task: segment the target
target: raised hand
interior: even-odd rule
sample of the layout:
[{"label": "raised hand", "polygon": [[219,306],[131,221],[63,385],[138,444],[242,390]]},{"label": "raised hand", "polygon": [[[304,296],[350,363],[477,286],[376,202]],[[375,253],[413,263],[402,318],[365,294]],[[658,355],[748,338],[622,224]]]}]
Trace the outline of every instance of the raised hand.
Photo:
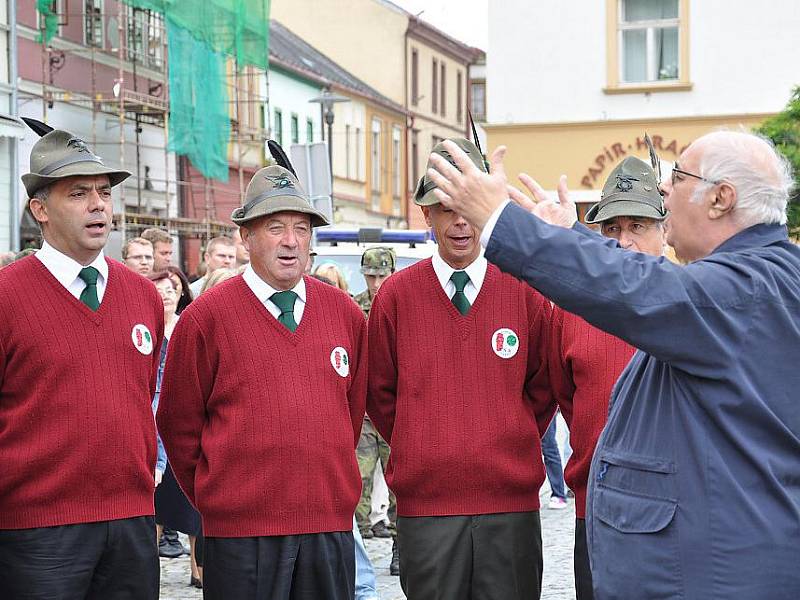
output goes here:
[{"label": "raised hand", "polygon": [[519,177],[520,182],[532,193],[533,201],[516,189],[516,195],[509,193],[510,198],[546,222],[555,225],[567,228],[571,228],[577,220],[577,207],[570,199],[566,175],[561,175],[557,190],[558,200],[554,200],[548,197],[544,189],[529,175],[522,173]]}]

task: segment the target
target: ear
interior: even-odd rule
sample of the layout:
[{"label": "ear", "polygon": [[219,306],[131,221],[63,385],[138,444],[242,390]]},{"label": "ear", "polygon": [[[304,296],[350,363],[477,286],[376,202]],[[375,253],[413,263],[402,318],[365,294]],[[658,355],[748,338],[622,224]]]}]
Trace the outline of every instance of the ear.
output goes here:
[{"label": "ear", "polygon": [[41,200],[37,198],[31,198],[29,201],[29,208],[32,214],[35,219],[40,225],[48,221],[47,210],[46,204]]},{"label": "ear", "polygon": [[736,189],[730,184],[726,182],[722,182],[717,188],[716,192],[712,198],[709,206],[708,213],[709,219],[715,220],[730,214],[735,208],[737,200],[737,196]]},{"label": "ear", "polygon": [[430,213],[431,209],[430,206],[422,206],[420,207],[423,213],[425,221],[428,227],[432,227],[432,222],[430,217]]},{"label": "ear", "polygon": [[239,233],[242,241],[248,251],[249,251],[249,244],[250,230],[246,226],[242,225],[239,229]]}]

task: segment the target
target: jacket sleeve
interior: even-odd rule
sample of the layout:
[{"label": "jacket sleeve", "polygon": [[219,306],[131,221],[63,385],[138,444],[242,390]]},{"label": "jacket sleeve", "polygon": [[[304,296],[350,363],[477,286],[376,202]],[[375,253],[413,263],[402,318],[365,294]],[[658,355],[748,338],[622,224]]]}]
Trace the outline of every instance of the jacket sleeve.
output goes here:
[{"label": "jacket sleeve", "polygon": [[216,369],[216,361],[208,354],[214,350],[206,342],[203,331],[190,313],[184,313],[176,326],[169,344],[157,416],[157,423],[174,475],[190,502],[196,506],[194,489],[195,471],[201,457],[201,438],[205,421],[206,403],[210,395]]},{"label": "jacket sleeve", "polygon": [[565,311],[556,306],[553,310],[550,329],[551,333],[548,345],[548,371],[550,379],[550,386],[554,397],[569,428],[571,428],[573,411],[573,398],[575,387],[572,375],[571,366],[564,352],[563,339]]},{"label": "jacket sleeve", "polygon": [[721,261],[708,259],[686,266],[677,265],[668,260],[613,247],[597,238],[547,224],[518,206],[510,204],[503,211],[494,229],[486,251],[487,258],[503,270],[527,282],[564,309],[582,317],[591,324],[618,337],[658,359],[698,376],[716,377],[720,368],[730,365],[733,338],[742,335],[744,314],[757,292],[757,283],[747,273]]},{"label": "jacket sleeve", "polygon": [[533,405],[540,436],[544,435],[555,413],[556,405],[550,390],[547,362],[547,349],[552,308],[549,301],[539,294],[527,289],[529,324],[528,338],[529,342],[525,390],[528,398]]},{"label": "jacket sleeve", "polygon": [[390,446],[395,419],[398,372],[396,360],[396,315],[393,302],[394,295],[392,289],[383,288],[373,301],[368,322],[368,332],[370,353],[369,360],[369,380],[367,400],[367,413],[378,431]]},{"label": "jacket sleeve", "polygon": [[364,418],[366,402],[368,367],[367,361],[369,355],[368,350],[367,325],[361,310],[357,308],[357,313],[353,317],[353,326],[355,343],[352,364],[353,368],[351,382],[348,391],[348,399],[354,435],[354,448],[357,447]]}]

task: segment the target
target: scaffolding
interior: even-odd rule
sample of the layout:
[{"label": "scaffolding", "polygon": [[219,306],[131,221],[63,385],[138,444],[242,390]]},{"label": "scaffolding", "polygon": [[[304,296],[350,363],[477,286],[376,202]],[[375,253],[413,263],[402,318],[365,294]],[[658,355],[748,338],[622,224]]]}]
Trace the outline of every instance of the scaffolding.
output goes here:
[{"label": "scaffolding", "polygon": [[[192,239],[207,240],[218,235],[231,233],[234,227],[227,219],[229,213],[221,215],[217,212],[219,201],[226,197],[223,207],[242,204],[247,181],[245,174],[262,166],[265,160],[264,148],[269,132],[266,75],[264,70],[248,67],[241,68],[234,57],[228,60],[223,83],[229,91],[227,104],[231,127],[228,141],[227,166],[239,176],[230,184],[203,176],[183,157],[169,153],[169,67],[165,15],[149,9],[135,7],[117,0],[115,13],[112,3],[106,2],[107,12],[102,11],[103,1],[62,0],[53,4],[48,25],[45,14],[37,13],[41,55],[41,92],[27,92],[28,99],[41,100],[41,117],[47,123],[48,111],[60,103],[91,110],[91,143],[102,156],[104,146],[113,142],[98,140],[98,119],[101,114],[114,116],[119,124],[119,136],[113,143],[118,149],[119,167],[133,172],[136,199],[127,198],[125,185],[120,186],[119,211],[115,210],[114,224],[125,240],[150,227],[159,227],[184,240]],[[164,151],[164,179],[142,174],[142,150]],[[68,81],[57,74],[71,61],[77,61],[85,72],[79,81]],[[147,211],[143,196],[153,197],[163,187],[163,215]],[[143,124],[160,128],[163,138],[156,144],[145,144],[141,138]],[[51,40],[44,30],[53,25],[53,14],[58,20],[59,30]],[[82,25],[83,39],[78,42],[68,36],[76,30],[75,19]],[[114,84],[108,89],[108,68],[117,69]],[[134,139],[126,140],[126,124],[133,124]],[[132,157],[127,155],[125,147],[132,143],[134,150]],[[174,170],[170,168],[171,156],[175,156]],[[101,69],[104,73],[105,85],[101,85]]]}]

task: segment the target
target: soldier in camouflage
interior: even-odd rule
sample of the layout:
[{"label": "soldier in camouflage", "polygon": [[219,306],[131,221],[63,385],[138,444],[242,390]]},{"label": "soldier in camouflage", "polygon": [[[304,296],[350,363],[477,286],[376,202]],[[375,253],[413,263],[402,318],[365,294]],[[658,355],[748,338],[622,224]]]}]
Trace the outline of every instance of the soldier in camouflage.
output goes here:
[{"label": "soldier in camouflage", "polygon": [[[388,528],[383,521],[376,523],[374,527],[370,526],[371,501],[373,485],[373,477],[376,465],[379,459],[384,470],[388,462],[390,448],[375,429],[369,417],[365,416],[357,451],[357,457],[362,479],[362,494],[356,512],[356,517],[362,536],[366,538],[377,537],[396,537],[396,503],[394,495],[390,490],[388,515],[390,523]],[[368,318],[373,298],[385,280],[395,271],[396,257],[393,249],[384,247],[374,247],[364,251],[361,261],[361,270],[368,288],[353,298]],[[391,574],[395,575],[399,574],[399,561],[397,557],[396,546],[393,546],[393,555],[390,567]]]},{"label": "soldier in camouflage", "polygon": [[374,295],[376,294],[383,282],[387,278],[395,271],[396,257],[393,249],[384,247],[374,247],[364,251],[361,261],[361,272],[364,276],[367,286],[365,290],[354,297],[356,302],[368,317]]}]

